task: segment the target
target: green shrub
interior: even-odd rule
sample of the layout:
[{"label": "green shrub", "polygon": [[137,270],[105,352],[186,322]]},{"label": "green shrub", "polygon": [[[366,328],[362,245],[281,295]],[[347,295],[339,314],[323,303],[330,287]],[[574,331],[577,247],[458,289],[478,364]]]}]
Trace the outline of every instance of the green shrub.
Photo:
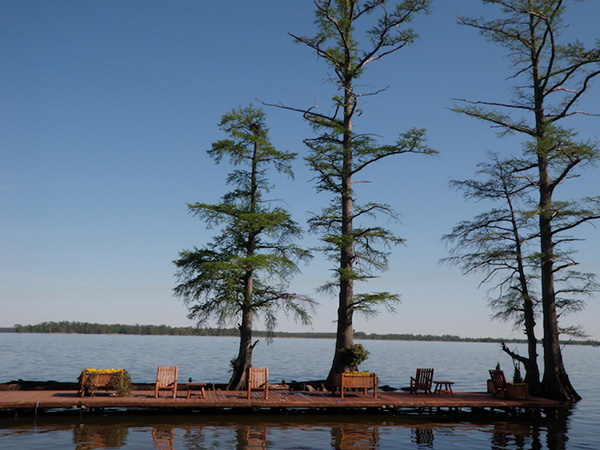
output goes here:
[{"label": "green shrub", "polygon": [[339,352],[342,358],[343,364],[348,367],[353,371],[357,371],[359,365],[367,359],[368,359],[369,353],[361,344],[356,344],[351,346],[343,348]]},{"label": "green shrub", "polygon": [[109,387],[115,390],[118,396],[124,397],[130,395],[131,391],[131,379],[129,373],[125,370],[116,373],[110,378]]}]

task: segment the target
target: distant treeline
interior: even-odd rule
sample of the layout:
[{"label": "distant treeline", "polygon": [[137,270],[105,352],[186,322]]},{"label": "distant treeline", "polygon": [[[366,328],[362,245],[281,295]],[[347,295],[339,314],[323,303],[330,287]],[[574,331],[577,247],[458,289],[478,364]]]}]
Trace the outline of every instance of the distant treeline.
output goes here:
[{"label": "distant treeline", "polygon": [[193,327],[172,327],[165,325],[145,325],[105,324],[81,322],[60,321],[62,322],[44,322],[34,325],[26,325],[16,324],[13,331],[17,333],[62,333],[85,334],[119,334],[142,335],[200,335],[200,330]]},{"label": "distant treeline", "polygon": [[[0,328],[0,332],[33,333],[62,333],[85,334],[113,334],[146,335],[200,336],[239,336],[239,330],[232,328],[207,328],[185,327],[172,327],[165,325],[144,325],[102,324],[95,323],[63,321],[59,322],[44,322],[34,325],[25,325],[17,324],[12,328]],[[526,340],[516,339],[486,338],[465,338],[454,335],[390,334],[383,334],[356,332],[355,339],[372,340],[425,341],[467,342],[516,343],[526,343]],[[321,339],[335,339],[335,332],[274,332],[274,337],[306,338]],[[586,340],[584,341],[564,341],[565,344],[600,346],[600,341]],[[253,335],[257,337],[267,337],[267,331],[254,331]]]}]

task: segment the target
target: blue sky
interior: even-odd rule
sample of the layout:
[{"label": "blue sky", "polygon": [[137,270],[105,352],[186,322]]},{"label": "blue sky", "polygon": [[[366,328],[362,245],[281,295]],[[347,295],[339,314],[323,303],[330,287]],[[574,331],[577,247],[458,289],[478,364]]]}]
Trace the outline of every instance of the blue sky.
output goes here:
[{"label": "blue sky", "polygon": [[[217,201],[228,189],[224,182],[229,166],[216,166],[205,153],[213,141],[224,137],[217,125],[223,113],[257,100],[300,107],[318,104],[326,111],[332,92],[325,65],[306,48],[293,43],[288,33],[309,34],[313,31],[312,1],[304,0],[233,0],[226,2],[183,1],[0,0],[0,299],[0,327],[54,320],[189,326],[185,306],[170,293],[175,284],[173,262],[180,250],[205,244],[213,232],[187,213],[186,203]],[[420,17],[413,24],[421,37],[415,44],[369,67],[360,83],[373,90],[389,87],[382,95],[365,98],[364,113],[355,123],[357,131],[373,133],[392,143],[401,131],[415,126],[428,129],[429,144],[440,152],[437,158],[403,155],[371,169],[357,193],[358,200],[388,202],[401,216],[401,223],[388,225],[408,242],[392,252],[389,270],[370,286],[401,294],[403,301],[396,316],[383,313],[375,319],[356,318],[355,330],[375,332],[521,337],[510,325],[489,320],[485,287],[478,288],[479,276],[462,276],[458,270],[437,263],[448,253],[440,238],[460,220],[469,219],[486,206],[467,201],[448,187],[448,180],[470,178],[487,151],[517,154],[520,143],[516,138],[499,139],[487,125],[450,112],[454,98],[505,100],[511,91],[507,59],[502,49],[484,40],[472,29],[456,25],[456,16],[492,15],[495,10],[477,0],[437,0],[432,15]],[[281,199],[303,226],[310,211],[317,211],[328,198],[315,192],[310,173],[299,158],[294,181],[277,177],[276,197]],[[312,329],[333,332],[337,300],[314,293],[314,289],[329,278],[330,263],[319,254],[292,283],[293,290],[312,295],[320,302]],[[276,147],[306,155],[302,140],[313,134],[297,114],[275,108],[265,108],[272,142]],[[588,1],[571,5],[566,33],[592,43],[597,36],[600,2]],[[580,270],[600,273],[599,231],[591,226],[581,230],[587,241],[579,246]],[[592,337],[600,340],[600,298],[596,296],[582,313],[564,318],[564,325],[581,324]],[[588,171],[561,195],[599,195],[597,169]],[[597,138],[599,117],[580,117],[573,123],[584,137]],[[600,88],[597,82],[580,108],[599,114]],[[282,330],[301,329],[283,316],[279,325]],[[315,243],[315,236],[306,236],[306,246]]]}]

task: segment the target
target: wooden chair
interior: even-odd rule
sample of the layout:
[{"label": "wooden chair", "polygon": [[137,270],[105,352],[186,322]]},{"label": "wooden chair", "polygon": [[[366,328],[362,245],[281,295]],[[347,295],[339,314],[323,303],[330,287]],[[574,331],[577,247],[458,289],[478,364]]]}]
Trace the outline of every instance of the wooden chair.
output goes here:
[{"label": "wooden chair", "polygon": [[507,388],[507,384],[505,376],[502,370],[489,370],[490,375],[492,382],[494,386],[494,390],[493,397],[500,393],[506,395]]},{"label": "wooden chair", "polygon": [[177,388],[178,366],[158,366],[157,371],[156,383],[155,388],[155,398],[159,398],[159,390],[171,390],[173,398],[175,398],[177,393]]},{"label": "wooden chair", "polygon": [[250,367],[248,371],[247,386],[247,398],[250,399],[251,394],[251,390],[264,390],[265,399],[268,399],[268,368],[256,368]]},{"label": "wooden chair", "polygon": [[410,377],[410,386],[409,391],[412,393],[418,393],[418,391],[422,391],[425,393],[432,393],[431,388],[432,387],[434,368],[427,369],[417,368],[415,377]]}]

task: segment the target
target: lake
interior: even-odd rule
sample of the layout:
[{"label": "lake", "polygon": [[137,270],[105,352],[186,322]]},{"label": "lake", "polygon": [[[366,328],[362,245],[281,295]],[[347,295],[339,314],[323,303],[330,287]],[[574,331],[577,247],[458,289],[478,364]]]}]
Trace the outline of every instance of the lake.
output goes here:
[{"label": "lake", "polygon": [[[442,417],[397,415],[269,414],[242,415],[222,414],[201,415],[167,414],[94,416],[83,414],[53,416],[0,418],[0,449],[7,449],[210,449],[214,448],[235,449],[481,449],[599,449],[600,393],[595,383],[600,367],[600,347],[566,346],[562,352],[571,381],[583,399],[559,417],[551,419],[508,418],[504,416],[477,417],[472,415]],[[90,367],[127,369],[134,382],[154,382],[157,365],[178,365],[180,383],[188,380],[222,383],[228,382],[230,361],[237,353],[238,339],[226,337],[99,335],[60,335],[0,333],[0,383],[15,380],[50,380],[75,382],[81,370]],[[453,380],[455,391],[485,391],[489,370],[499,362],[508,376],[512,374],[512,363],[496,343],[472,343],[382,341],[360,341],[370,352],[370,358],[359,368],[377,373],[381,384],[398,388],[408,384],[417,367],[434,367],[436,378]],[[326,339],[289,339],[281,338],[268,345],[262,338],[254,351],[253,365],[269,367],[270,382],[324,379],[333,355],[334,341]],[[520,350],[524,352],[524,346],[512,345]]]}]

